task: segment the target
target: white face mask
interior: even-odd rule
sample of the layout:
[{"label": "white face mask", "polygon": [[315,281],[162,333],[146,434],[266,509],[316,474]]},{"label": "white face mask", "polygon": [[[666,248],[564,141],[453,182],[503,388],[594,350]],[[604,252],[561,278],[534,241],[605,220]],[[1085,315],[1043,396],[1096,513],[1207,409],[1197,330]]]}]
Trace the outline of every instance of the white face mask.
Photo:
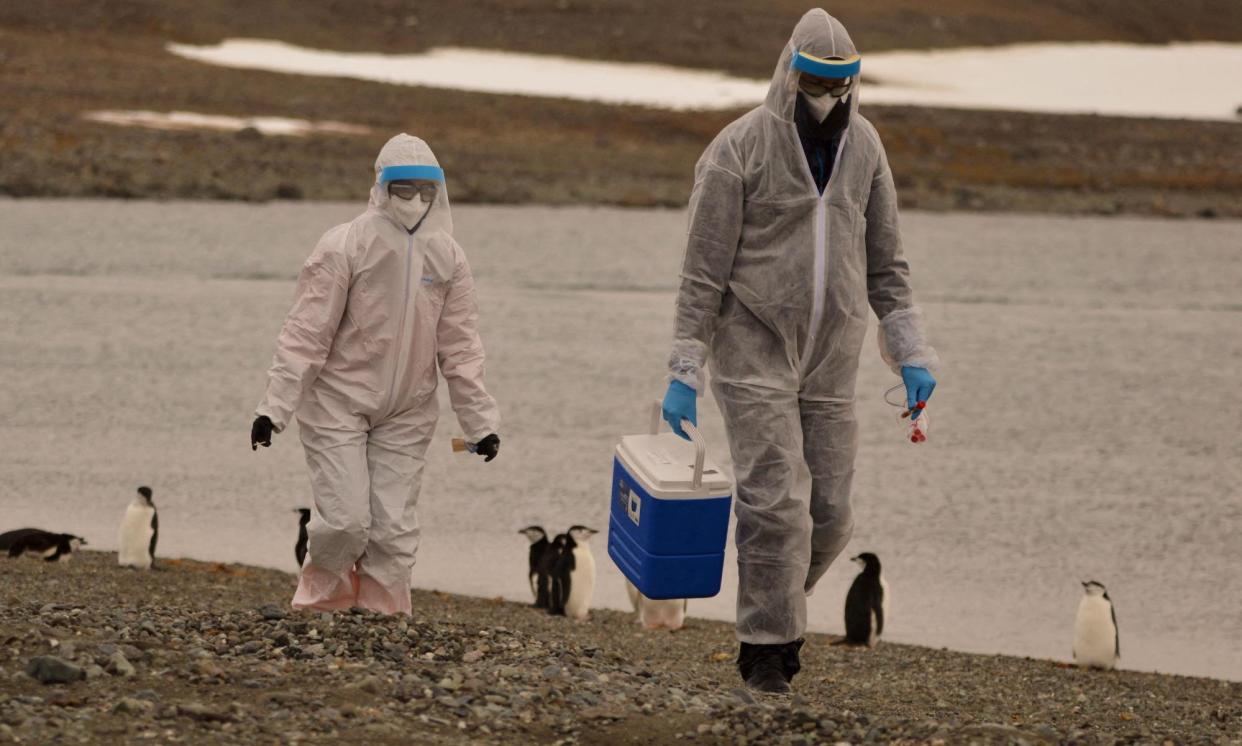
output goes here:
[{"label": "white face mask", "polygon": [[804,92],[800,92],[812,115],[818,122],[823,122],[835,106],[841,99],[826,93],[819,96],[811,96]]},{"label": "white face mask", "polygon": [[416,195],[412,200],[405,200],[390,195],[389,204],[399,221],[408,231],[415,227],[431,207],[431,203],[423,201],[421,195]]}]

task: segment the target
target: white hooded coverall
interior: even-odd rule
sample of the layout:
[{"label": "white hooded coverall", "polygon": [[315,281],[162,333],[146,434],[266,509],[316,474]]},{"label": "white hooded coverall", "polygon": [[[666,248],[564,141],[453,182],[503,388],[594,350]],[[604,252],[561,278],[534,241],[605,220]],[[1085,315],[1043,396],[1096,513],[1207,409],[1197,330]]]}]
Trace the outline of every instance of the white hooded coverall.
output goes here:
[{"label": "white hooded coverall", "polygon": [[[884,150],[874,127],[857,112],[860,85],[856,74],[847,101],[851,113],[825,191],[818,192],[793,121],[800,73],[790,62],[801,51],[819,58],[850,59],[857,51],[841,23],[817,8],[801,18],[779,60],[765,102],[725,127],[699,159],[690,206],[689,232],[676,310],[670,377],[702,392],[705,365],[710,357],[713,390],[727,427],[735,475],[738,565],[737,637],[750,644],[785,644],[802,636],[806,626],[806,596],[849,540],[853,525],[849,494],[858,442],[853,395],[869,306],[880,319],[883,354],[892,366],[935,367],[936,354],[926,341],[920,313],[915,309],[899,235],[896,193]],[[802,462],[810,469],[810,501],[794,489]]]},{"label": "white hooded coverall", "polygon": [[448,384],[452,406],[467,439],[475,442],[499,430],[498,406],[484,388],[484,351],[477,329],[477,309],[471,272],[462,248],[454,241],[448,195],[443,183],[415,232],[401,224],[379,173],[387,166],[437,166],[438,162],[425,141],[403,134],[392,138],[380,151],[368,209],[358,217],[325,233],[300,273],[293,305],[279,335],[266,393],[255,414],[268,416],[279,433],[296,414],[307,460],[316,510],[308,527],[308,551],[292,606],[332,611],[359,606],[387,613],[411,613],[410,578],[420,535],[416,512],[425,453],[438,419],[437,368]]}]

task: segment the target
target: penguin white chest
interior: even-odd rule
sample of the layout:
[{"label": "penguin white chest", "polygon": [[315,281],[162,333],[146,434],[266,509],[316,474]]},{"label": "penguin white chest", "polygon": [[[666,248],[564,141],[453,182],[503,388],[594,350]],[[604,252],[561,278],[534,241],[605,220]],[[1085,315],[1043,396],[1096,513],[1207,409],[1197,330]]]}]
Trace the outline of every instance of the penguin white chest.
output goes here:
[{"label": "penguin white chest", "polygon": [[141,504],[136,501],[128,506],[120,527],[118,561],[120,565],[136,567],[142,569],[149,569],[152,563],[150,545],[153,534],[152,521],[156,510],[149,506]]},{"label": "penguin white chest", "polygon": [[1110,601],[1100,596],[1084,596],[1081,601],[1077,612],[1073,652],[1075,661],[1078,665],[1110,669],[1115,666],[1117,659],[1117,632],[1113,619],[1113,611]]},{"label": "penguin white chest", "polygon": [[570,574],[570,588],[568,598],[565,604],[565,612],[567,616],[580,620],[586,620],[593,594],[595,578],[595,562],[592,554],[588,546],[583,544],[574,548],[573,552],[574,560],[574,568]]}]

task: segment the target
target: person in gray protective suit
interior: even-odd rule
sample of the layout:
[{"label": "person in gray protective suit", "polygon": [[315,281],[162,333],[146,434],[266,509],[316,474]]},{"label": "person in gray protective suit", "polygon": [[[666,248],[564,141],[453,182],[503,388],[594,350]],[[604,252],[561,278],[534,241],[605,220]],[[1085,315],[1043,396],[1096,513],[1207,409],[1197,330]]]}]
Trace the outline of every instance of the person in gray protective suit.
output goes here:
[{"label": "person in gray protective suit", "polygon": [[[789,692],[806,626],[806,597],[850,539],[853,524],[849,496],[858,437],[853,402],[868,303],[879,319],[882,356],[903,379],[911,409],[932,394],[937,353],[928,345],[920,311],[915,307],[899,234],[896,192],[884,149],[873,125],[858,113],[860,56],[841,22],[817,8],[800,19],[778,62],[765,102],[725,127],[698,161],[690,208],[688,240],[677,303],[665,417],[679,434],[682,419],[696,422],[695,400],[704,388],[704,366],[710,359],[713,391],[726,423],[735,475],[739,585],[737,607],[738,667],[748,686],[767,692]],[[809,500],[794,489],[803,462],[812,476]]]}]

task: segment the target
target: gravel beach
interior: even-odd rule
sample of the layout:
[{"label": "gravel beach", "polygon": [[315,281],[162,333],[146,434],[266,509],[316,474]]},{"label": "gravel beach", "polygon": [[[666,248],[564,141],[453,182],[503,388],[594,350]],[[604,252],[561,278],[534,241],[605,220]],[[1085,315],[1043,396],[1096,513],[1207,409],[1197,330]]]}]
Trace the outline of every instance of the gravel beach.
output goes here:
[{"label": "gravel beach", "polygon": [[731,626],[694,619],[679,633],[642,631],[627,613],[600,611],[584,624],[551,617],[519,604],[416,591],[413,618],[379,616],[363,611],[313,615],[289,610],[294,577],[274,570],[166,559],[150,574],[120,569],[111,553],[81,552],[68,564],[23,560],[0,561],[0,743],[681,743],[1242,743],[1242,683],[1142,673],[1082,671],[1044,660],[972,655],[886,643],[871,651],[830,646],[826,636],[810,635],[792,699],[753,695],[738,688]]}]

